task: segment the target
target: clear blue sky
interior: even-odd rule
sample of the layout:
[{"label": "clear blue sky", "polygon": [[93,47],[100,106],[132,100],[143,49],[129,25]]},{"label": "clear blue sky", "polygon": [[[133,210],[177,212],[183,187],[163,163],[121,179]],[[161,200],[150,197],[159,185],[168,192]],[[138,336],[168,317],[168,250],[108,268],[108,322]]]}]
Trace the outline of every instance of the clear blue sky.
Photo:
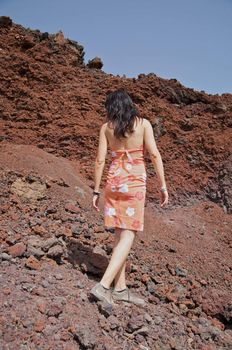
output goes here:
[{"label": "clear blue sky", "polygon": [[92,0],[42,0],[38,1],[26,0],[0,0],[0,15],[10,16],[14,22],[33,29],[38,29],[43,32],[55,33],[62,29],[65,37],[75,40],[85,47],[85,63],[97,55],[104,61],[103,71],[116,75],[131,77],[136,77],[141,73],[147,74],[152,72],[161,77],[169,79],[176,78],[184,85],[198,90],[203,90],[211,94],[232,93],[232,0]]}]

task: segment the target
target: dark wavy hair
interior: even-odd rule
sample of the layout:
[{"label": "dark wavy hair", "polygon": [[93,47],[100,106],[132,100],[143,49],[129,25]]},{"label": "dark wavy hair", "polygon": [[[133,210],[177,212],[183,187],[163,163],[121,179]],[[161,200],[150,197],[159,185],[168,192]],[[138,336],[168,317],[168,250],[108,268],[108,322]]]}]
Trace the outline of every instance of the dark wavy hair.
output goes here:
[{"label": "dark wavy hair", "polygon": [[133,128],[136,117],[141,118],[141,117],[131,98],[127,92],[123,89],[118,89],[118,90],[111,92],[107,95],[105,103],[105,107],[107,111],[107,121],[113,126],[114,130],[114,136],[117,138],[126,138],[125,133],[133,133],[134,129]]}]

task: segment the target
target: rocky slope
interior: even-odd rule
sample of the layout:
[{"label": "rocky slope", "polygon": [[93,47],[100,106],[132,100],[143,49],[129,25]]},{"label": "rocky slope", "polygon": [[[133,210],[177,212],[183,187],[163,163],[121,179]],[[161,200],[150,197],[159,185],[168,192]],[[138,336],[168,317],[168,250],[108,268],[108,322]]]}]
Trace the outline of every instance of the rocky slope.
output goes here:
[{"label": "rocky slope", "polygon": [[[231,160],[231,130],[232,98],[231,94],[210,95],[187,88],[174,79],[166,80],[153,74],[139,75],[137,79],[114,76],[101,70],[101,62],[97,59],[86,65],[84,61],[84,48],[75,41],[64,38],[62,32],[50,34],[22,27],[6,17],[0,17],[0,58],[1,88],[0,101],[1,131],[0,140],[1,282],[0,299],[1,349],[99,349],[129,350],[146,349],[209,350],[232,349],[232,258],[231,229],[232,225]],[[105,119],[104,103],[106,92],[120,87],[126,88],[143,116],[152,122],[158,146],[164,162],[166,179],[170,195],[170,204],[164,209],[160,209],[155,173],[147,154],[148,185],[144,232],[137,237],[127,263],[128,284],[133,291],[144,296],[148,305],[143,309],[127,303],[118,304],[114,310],[90,299],[89,291],[103,273],[112,252],[113,234],[103,228],[103,213],[97,214],[91,208],[91,187],[93,183],[93,166],[98,138],[99,127]]]}]

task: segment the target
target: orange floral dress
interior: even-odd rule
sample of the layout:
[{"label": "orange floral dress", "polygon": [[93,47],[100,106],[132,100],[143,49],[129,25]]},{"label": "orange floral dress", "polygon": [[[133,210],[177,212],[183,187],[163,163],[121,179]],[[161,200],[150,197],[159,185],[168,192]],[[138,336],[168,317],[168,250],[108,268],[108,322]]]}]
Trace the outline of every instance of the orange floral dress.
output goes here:
[{"label": "orange floral dress", "polygon": [[143,231],[144,227],[144,208],[146,193],[146,177],[147,179],[144,157],[144,145],[141,145],[139,148],[111,151],[112,161],[107,175],[104,199],[104,225],[108,228],[116,228],[114,227],[139,231]]}]

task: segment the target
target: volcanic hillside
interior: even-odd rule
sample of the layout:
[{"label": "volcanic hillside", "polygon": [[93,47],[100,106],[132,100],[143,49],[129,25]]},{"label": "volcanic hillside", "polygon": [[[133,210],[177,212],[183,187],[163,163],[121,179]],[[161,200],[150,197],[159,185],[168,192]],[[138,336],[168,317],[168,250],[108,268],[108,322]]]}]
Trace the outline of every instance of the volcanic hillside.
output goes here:
[{"label": "volcanic hillside", "polygon": [[[9,17],[1,16],[0,21],[0,151],[1,273],[0,310],[1,348],[5,350],[38,349],[153,350],[199,350],[232,349],[232,243],[231,238],[232,216],[232,157],[231,153],[232,94],[212,95],[185,87],[175,79],[162,79],[153,73],[140,75],[136,78],[127,78],[104,73],[102,60],[97,57],[85,64],[83,46],[73,40],[65,38],[62,31],[55,34],[44,33],[13,23]],[[143,309],[129,303],[121,303],[113,310],[100,303],[93,303],[88,292],[102,275],[112,252],[113,232],[103,228],[103,213],[95,213],[91,206],[94,164],[100,127],[107,117],[104,104],[106,93],[122,87],[127,90],[142,115],[152,123],[157,144],[163,160],[170,201],[166,208],[160,209],[157,178],[148,154],[145,155],[148,181],[144,232],[137,236],[127,264],[127,277],[129,288],[145,298],[147,306]],[[102,183],[103,190],[110,158],[108,156]]]}]

